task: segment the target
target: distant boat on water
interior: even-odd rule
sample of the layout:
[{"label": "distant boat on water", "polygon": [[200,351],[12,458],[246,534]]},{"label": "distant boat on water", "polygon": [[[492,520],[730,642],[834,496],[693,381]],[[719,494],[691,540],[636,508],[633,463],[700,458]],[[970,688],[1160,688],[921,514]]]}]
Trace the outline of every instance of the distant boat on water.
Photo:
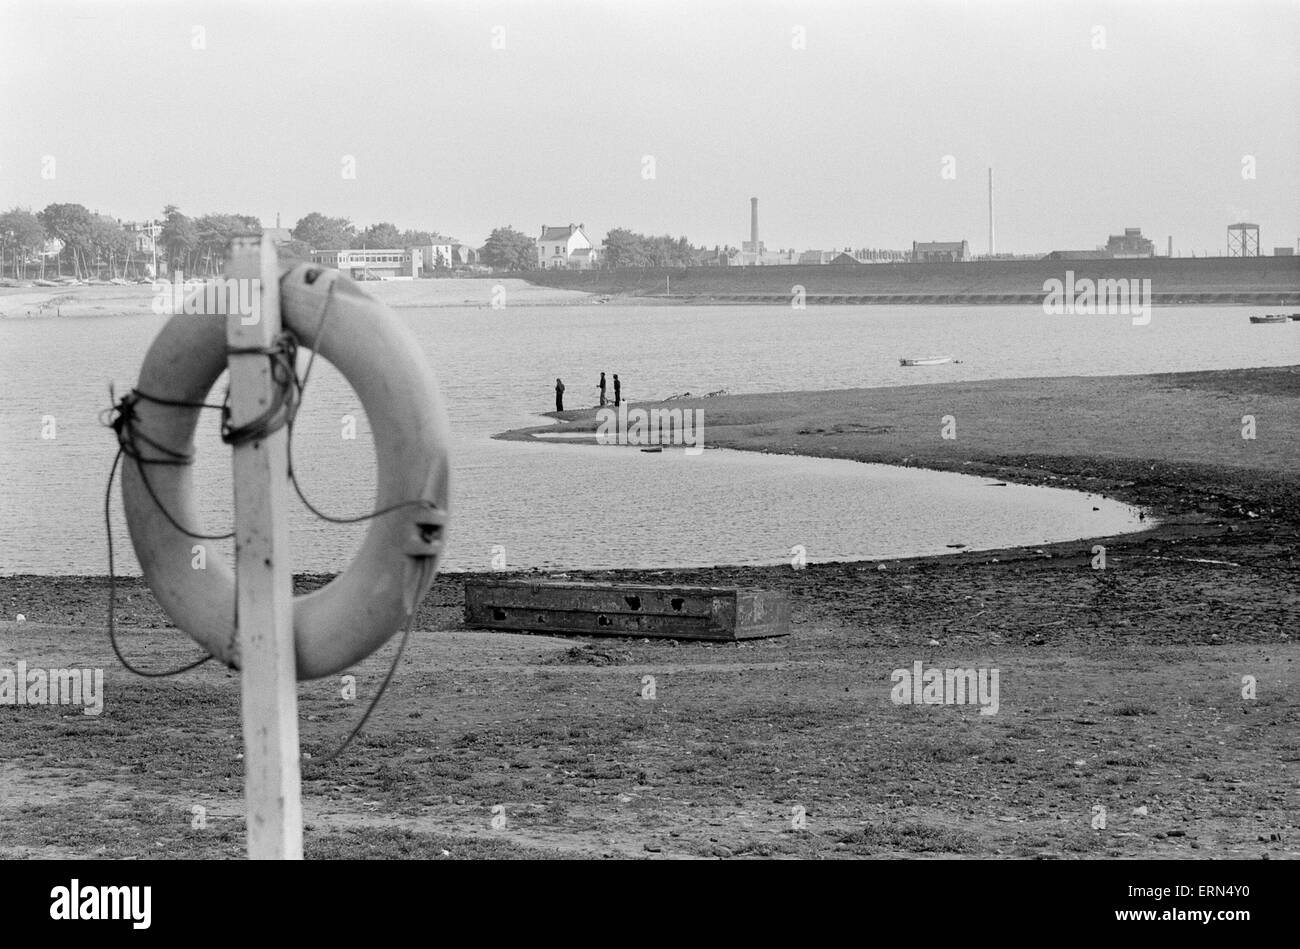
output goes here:
[{"label": "distant boat on water", "polygon": [[1294,319],[1294,316],[1289,318],[1286,314],[1269,314],[1265,315],[1253,315],[1249,317],[1250,322],[1256,324],[1263,324],[1286,323],[1290,319]]},{"label": "distant boat on water", "polygon": [[944,364],[951,362],[953,357],[949,356],[929,356],[927,357],[905,358],[900,358],[900,365],[905,367],[910,366],[928,366]]}]

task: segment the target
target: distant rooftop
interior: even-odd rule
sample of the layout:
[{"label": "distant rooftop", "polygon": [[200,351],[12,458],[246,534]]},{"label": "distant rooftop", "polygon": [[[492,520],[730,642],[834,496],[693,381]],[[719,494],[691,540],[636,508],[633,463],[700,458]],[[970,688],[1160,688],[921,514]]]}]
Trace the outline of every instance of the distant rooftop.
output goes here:
[{"label": "distant rooftop", "polygon": [[965,241],[957,241],[955,242],[916,242],[915,249],[919,251],[962,251],[967,242]]},{"label": "distant rooftop", "polygon": [[1055,250],[1046,255],[1043,259],[1056,260],[1078,259],[1083,260],[1110,259],[1114,256],[1111,252],[1104,250]]},{"label": "distant rooftop", "polygon": [[561,240],[566,240],[575,232],[582,229],[583,225],[570,224],[566,226],[554,227],[543,226],[543,231],[540,240],[546,241]]}]

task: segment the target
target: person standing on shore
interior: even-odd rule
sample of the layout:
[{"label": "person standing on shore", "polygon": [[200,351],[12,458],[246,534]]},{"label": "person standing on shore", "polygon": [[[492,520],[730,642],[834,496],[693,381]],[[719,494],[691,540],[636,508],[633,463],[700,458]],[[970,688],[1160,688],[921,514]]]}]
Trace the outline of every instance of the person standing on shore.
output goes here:
[{"label": "person standing on shore", "polygon": [[598,384],[599,394],[599,405],[603,408],[606,404],[606,381],[605,374],[602,370],[600,374],[600,379]]},{"label": "person standing on shore", "polygon": [[555,398],[556,412],[564,412],[563,399],[564,385],[561,379],[557,377],[555,388]]},{"label": "person standing on shore", "polygon": [[621,397],[621,386],[619,378],[617,374],[613,374],[614,404],[616,408],[620,405]]}]

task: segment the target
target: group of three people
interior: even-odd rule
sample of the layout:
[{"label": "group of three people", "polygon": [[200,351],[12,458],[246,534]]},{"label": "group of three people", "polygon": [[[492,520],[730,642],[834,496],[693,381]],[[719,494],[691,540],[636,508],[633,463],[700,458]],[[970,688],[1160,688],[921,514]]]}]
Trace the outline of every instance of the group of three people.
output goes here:
[{"label": "group of three people", "polygon": [[[561,379],[557,377],[555,388],[555,396],[556,412],[564,412],[563,395],[565,387]],[[607,402],[607,391],[606,374],[602,371],[597,386],[599,393],[599,405],[603,407]],[[621,402],[621,386],[618,375],[613,374],[613,403],[616,408]]]}]

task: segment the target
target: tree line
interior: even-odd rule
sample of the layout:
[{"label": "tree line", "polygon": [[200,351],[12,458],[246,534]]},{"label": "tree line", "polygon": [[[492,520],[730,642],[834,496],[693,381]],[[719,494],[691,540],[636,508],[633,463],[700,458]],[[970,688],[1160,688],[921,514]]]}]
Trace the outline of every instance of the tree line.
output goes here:
[{"label": "tree line", "polygon": [[[45,276],[47,266],[60,276],[66,272],[76,277],[154,275],[154,250],[141,250],[137,237],[112,216],[91,211],[79,204],[55,203],[36,213],[18,206],[0,215],[0,277],[7,272],[16,277]],[[216,212],[190,218],[174,205],[165,206],[161,220],[151,222],[158,262],[168,270],[202,277],[222,272],[225,248],[233,236],[262,233],[262,225],[255,215]],[[314,211],[300,218],[290,230],[291,239],[279,245],[283,258],[305,259],[311,251],[371,248],[395,248],[456,242],[434,231],[399,229],[389,221],[359,227],[345,217],[332,217]],[[648,235],[616,226],[602,240],[599,267],[606,269],[634,267],[672,267],[723,264],[736,259],[736,247],[695,247],[684,236]],[[481,262],[496,270],[519,271],[538,268],[537,240],[509,226],[494,229],[479,252]],[[860,259],[895,259],[895,251],[860,250],[853,253]]]},{"label": "tree line", "polygon": [[[233,237],[262,233],[262,224],[255,214],[214,213],[191,217],[174,205],[165,206],[161,219],[145,222],[155,242],[158,267],[155,271],[155,250],[137,242],[142,230],[129,230],[118,219],[74,203],[54,203],[37,212],[18,206],[0,214],[0,274],[21,278],[70,275],[77,278],[155,275],[163,270],[207,277],[222,271],[226,246]],[[313,250],[388,247],[454,242],[434,231],[400,230],[388,221],[359,228],[346,218],[334,218],[313,211],[299,220],[290,231],[291,239],[279,245],[283,257],[303,259]]]},{"label": "tree line", "polygon": [[684,235],[675,239],[668,235],[647,235],[634,232],[626,228],[614,228],[608,232],[603,242],[602,266],[606,268],[695,266],[704,263],[720,263],[722,259],[732,260],[739,251],[735,247],[716,248],[712,251],[704,247],[694,247]]},{"label": "tree line", "polygon": [[[128,230],[117,219],[75,203],[54,203],[35,213],[19,206],[0,214],[0,272],[22,277],[70,274],[77,278],[139,276],[154,272],[154,253],[137,244],[140,232]],[[158,249],[157,257],[173,268],[191,272],[218,272],[228,240],[239,234],[260,233],[262,227],[256,215],[216,213],[190,218],[169,204],[160,221],[150,222]]]},{"label": "tree line", "polygon": [[46,264],[53,265],[56,275],[61,275],[65,265],[74,276],[86,276],[101,272],[104,265],[116,277],[119,260],[124,273],[134,240],[112,216],[90,211],[80,204],[55,203],[36,213],[16,207],[0,215],[0,275],[8,268],[15,277],[28,275],[38,267],[40,276],[45,276]]},{"label": "tree line", "polygon": [[[696,266],[733,260],[740,251],[734,247],[695,247],[685,236],[674,238],[669,235],[646,235],[624,228],[615,227],[608,232],[602,242],[599,267],[603,268]],[[496,270],[529,270],[538,268],[537,240],[511,227],[501,227],[493,230],[482,250],[481,261]]]},{"label": "tree line", "polygon": [[441,243],[460,243],[437,232],[414,229],[400,230],[391,222],[382,222],[359,228],[345,217],[330,217],[317,212],[311,212],[300,219],[291,231],[295,245],[288,249],[301,257],[313,250],[331,250],[377,248],[400,248]]}]

